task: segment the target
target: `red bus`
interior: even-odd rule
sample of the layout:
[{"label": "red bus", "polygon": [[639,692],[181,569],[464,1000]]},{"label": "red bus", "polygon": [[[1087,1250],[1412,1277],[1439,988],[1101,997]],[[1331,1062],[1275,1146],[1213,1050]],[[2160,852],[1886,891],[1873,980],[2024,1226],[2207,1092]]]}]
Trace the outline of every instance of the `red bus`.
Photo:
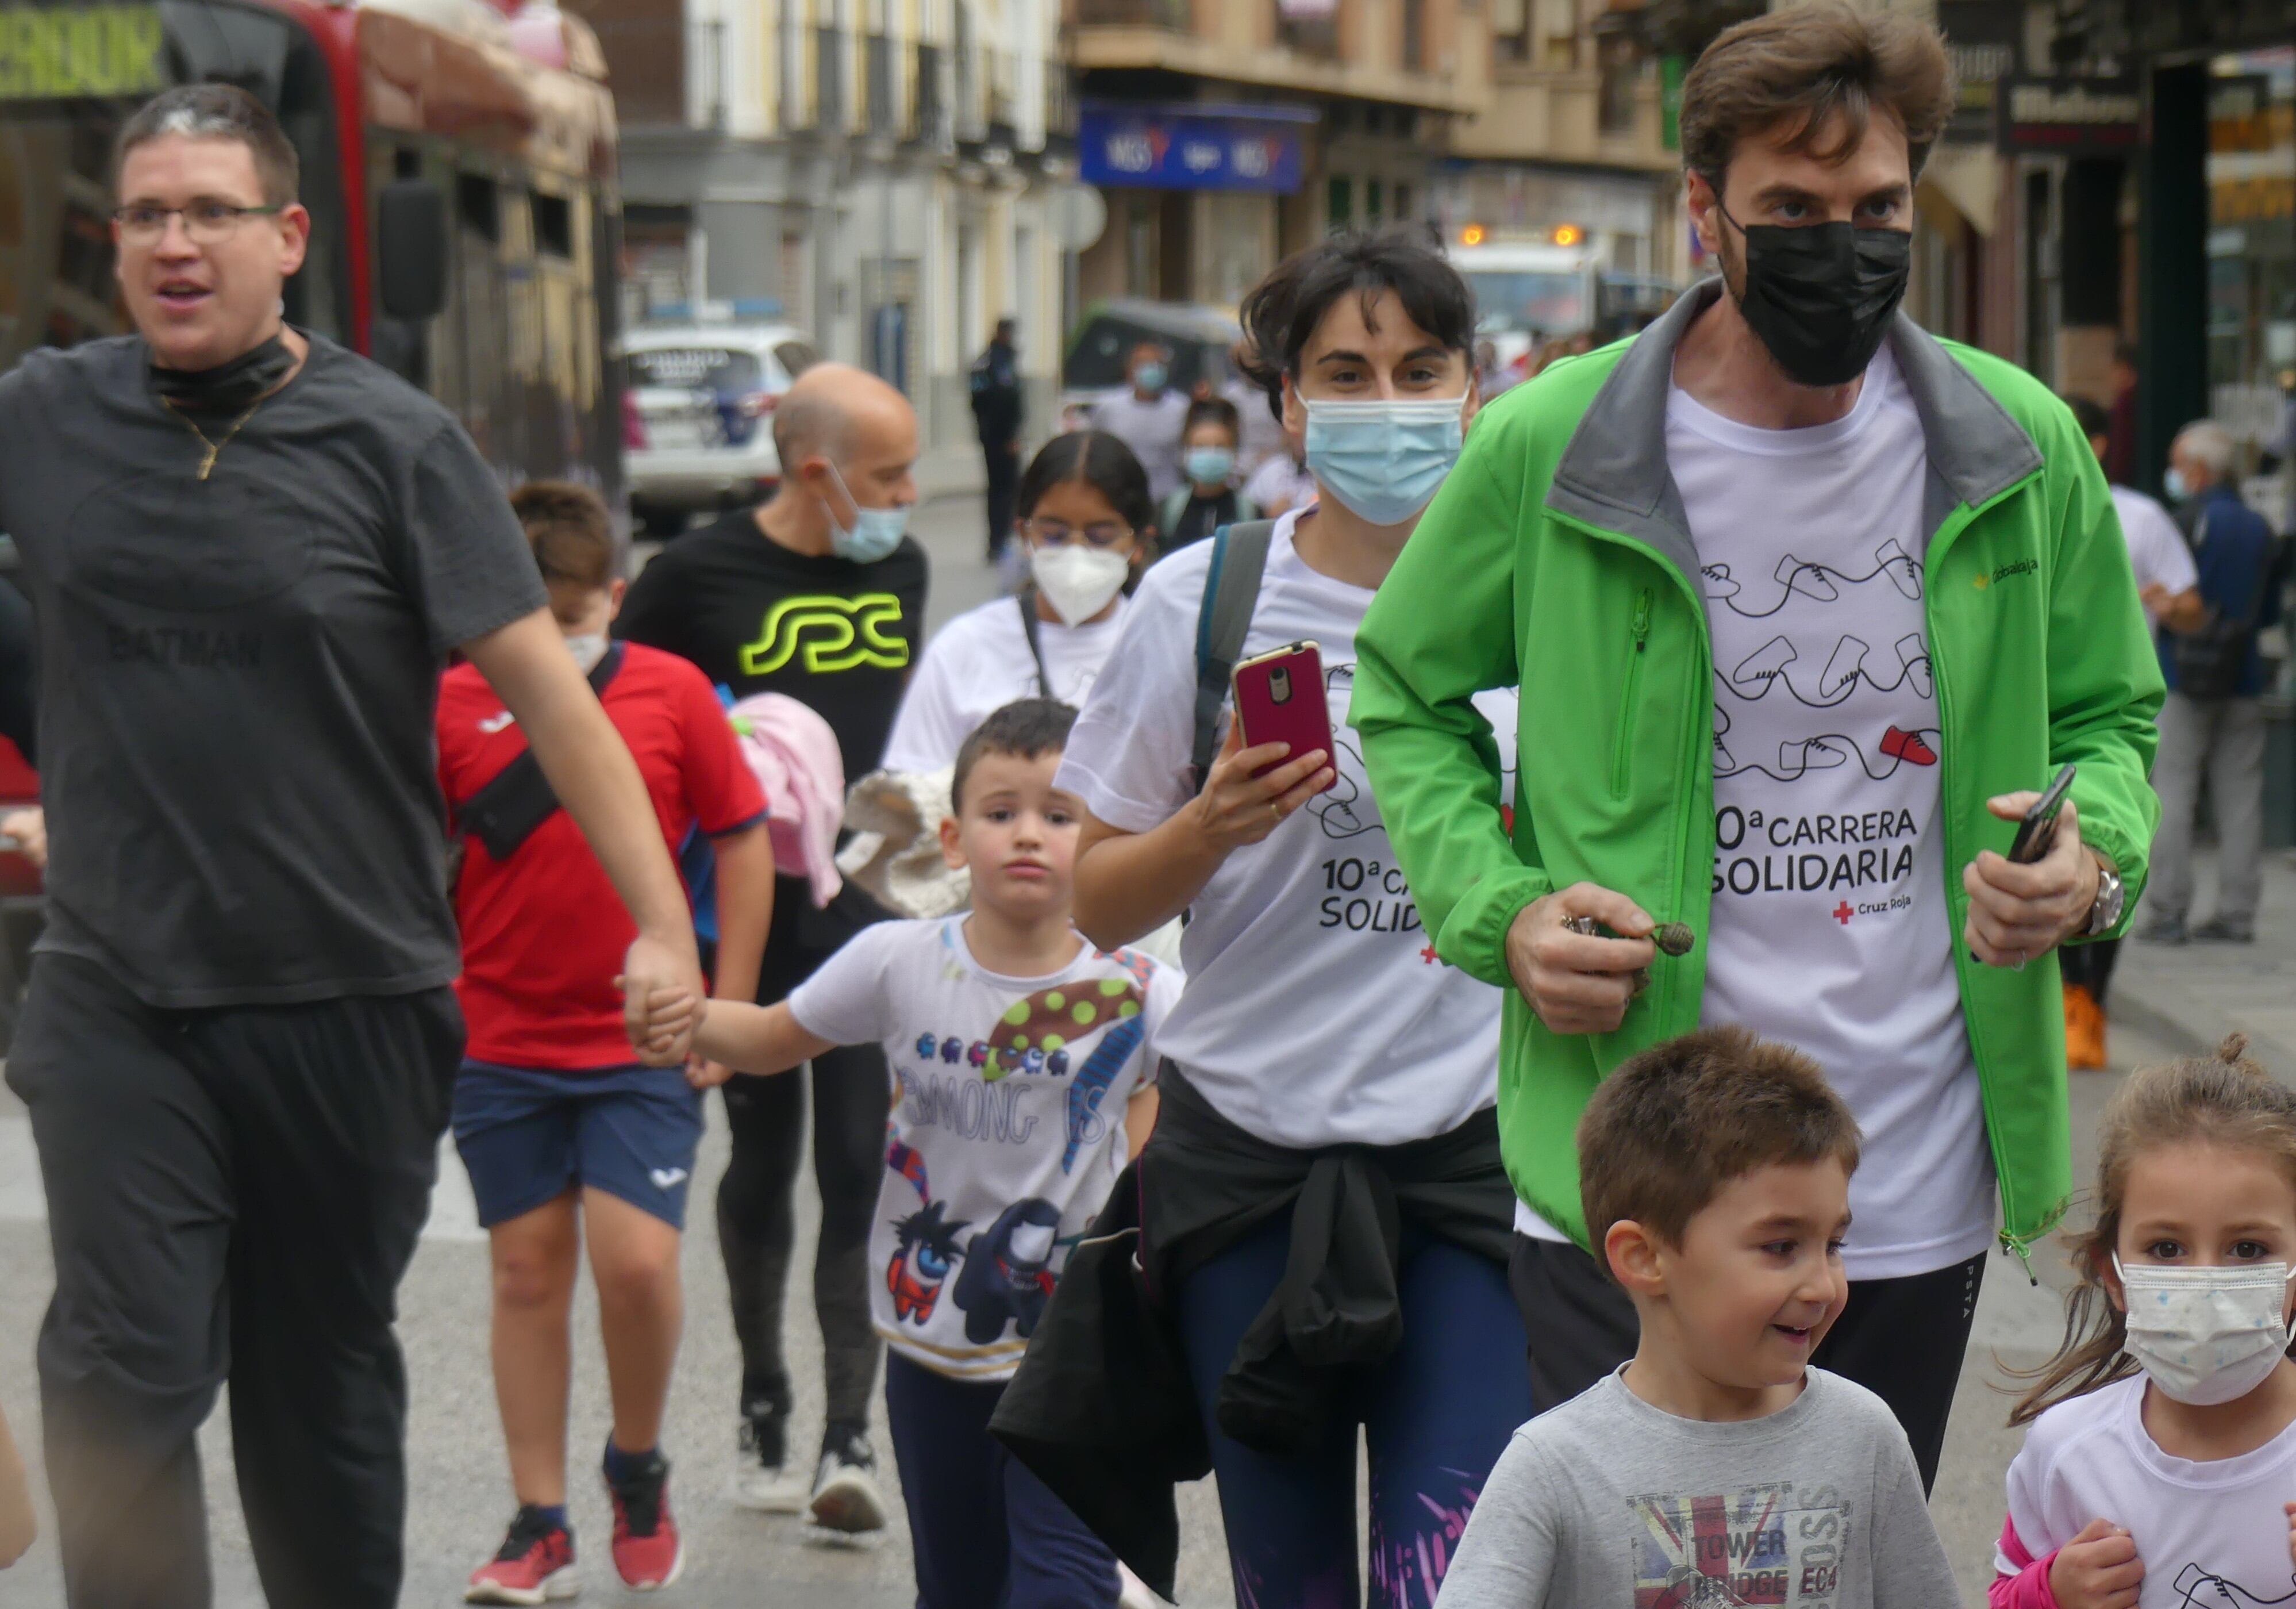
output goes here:
[{"label": "red bus", "polygon": [[[619,226],[615,118],[602,53],[587,24],[545,4],[475,0],[0,0],[0,371],[29,349],[127,332],[115,282],[110,231],[111,144],[121,121],[151,94],[180,82],[223,79],[251,91],[274,111],[300,155],[303,201],[315,222],[310,259],[286,288],[287,318],[381,361],[455,410],[506,484],[541,475],[584,480],[619,505],[622,495],[620,389],[614,363]],[[30,798],[36,784],[12,745],[0,739],[0,802]],[[29,867],[0,856],[0,896],[29,892]]]}]

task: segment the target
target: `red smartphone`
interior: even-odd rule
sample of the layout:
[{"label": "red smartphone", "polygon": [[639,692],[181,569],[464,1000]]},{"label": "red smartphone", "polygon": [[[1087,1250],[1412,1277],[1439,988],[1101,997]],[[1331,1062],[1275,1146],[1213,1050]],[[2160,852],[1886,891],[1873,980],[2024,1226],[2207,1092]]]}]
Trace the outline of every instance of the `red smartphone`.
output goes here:
[{"label": "red smartphone", "polygon": [[1259,776],[1316,750],[1330,756],[1334,749],[1318,644],[1300,640],[1246,660],[1234,666],[1232,678],[1235,711],[1246,748],[1278,742],[1290,744],[1290,755],[1260,770]]}]

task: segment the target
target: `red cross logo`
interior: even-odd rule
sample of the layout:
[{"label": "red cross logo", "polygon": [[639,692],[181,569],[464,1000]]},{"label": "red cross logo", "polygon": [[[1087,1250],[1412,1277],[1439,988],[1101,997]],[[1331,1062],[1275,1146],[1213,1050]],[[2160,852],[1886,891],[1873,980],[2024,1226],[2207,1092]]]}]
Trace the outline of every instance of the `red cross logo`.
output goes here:
[{"label": "red cross logo", "polygon": [[1844,900],[1830,914],[1840,923],[1846,927],[1854,914],[1852,907]]},{"label": "red cross logo", "polygon": [[1438,952],[1431,942],[1419,953],[1423,964],[1433,965],[1439,959]]}]

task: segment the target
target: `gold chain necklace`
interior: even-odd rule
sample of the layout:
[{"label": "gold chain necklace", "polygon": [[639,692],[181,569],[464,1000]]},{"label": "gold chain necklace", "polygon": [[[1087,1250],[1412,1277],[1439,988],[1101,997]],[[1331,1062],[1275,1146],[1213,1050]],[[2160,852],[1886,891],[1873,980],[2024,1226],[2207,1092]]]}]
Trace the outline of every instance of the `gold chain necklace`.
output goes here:
[{"label": "gold chain necklace", "polygon": [[160,399],[192,432],[206,450],[196,477],[202,483],[209,480],[222,447],[229,442],[275,391],[261,397],[229,427],[220,439],[211,441],[195,422],[181,411],[172,400],[163,398]]}]

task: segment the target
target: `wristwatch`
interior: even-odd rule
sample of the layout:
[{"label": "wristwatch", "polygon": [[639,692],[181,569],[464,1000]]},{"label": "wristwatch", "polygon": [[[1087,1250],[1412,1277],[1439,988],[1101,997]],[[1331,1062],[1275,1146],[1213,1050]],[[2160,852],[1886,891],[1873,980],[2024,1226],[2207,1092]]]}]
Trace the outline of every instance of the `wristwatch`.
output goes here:
[{"label": "wristwatch", "polygon": [[2099,887],[2086,925],[2082,931],[2084,937],[2095,937],[2111,931],[2121,919],[2125,904],[2125,889],[2122,878],[2112,861],[2092,848],[2091,852],[2098,863],[2100,876]]}]

